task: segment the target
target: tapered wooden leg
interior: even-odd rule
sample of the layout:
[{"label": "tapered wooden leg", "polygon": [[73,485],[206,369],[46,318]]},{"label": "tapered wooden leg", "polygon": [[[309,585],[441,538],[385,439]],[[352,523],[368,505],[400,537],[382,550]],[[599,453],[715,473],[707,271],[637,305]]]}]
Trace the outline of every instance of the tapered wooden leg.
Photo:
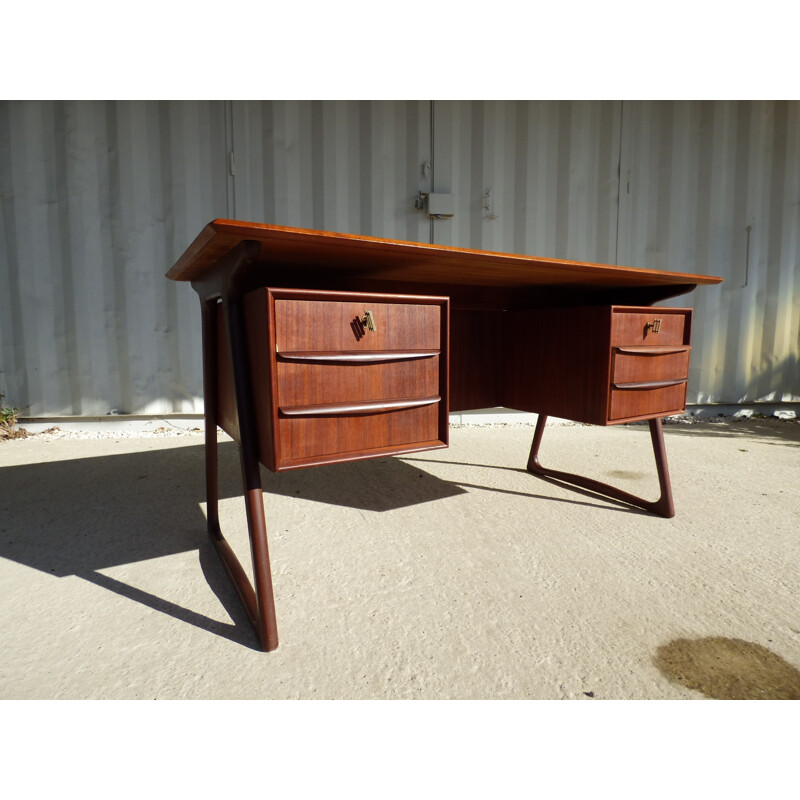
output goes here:
[{"label": "tapered wooden leg", "polygon": [[660,418],[650,420],[649,424],[660,489],[660,498],[655,501],[648,501],[604,483],[578,475],[549,469],[542,466],[537,457],[547,419],[545,415],[539,415],[527,467],[528,471],[534,474],[572,484],[611,498],[622,501],[668,518],[674,517],[675,514],[662,425]]},{"label": "tapered wooden leg", "polygon": [[226,304],[226,321],[231,349],[240,433],[240,454],[245,504],[255,583],[254,588],[241,564],[220,530],[218,507],[218,456],[217,439],[218,399],[217,300],[203,300],[202,306],[205,415],[205,459],[208,532],[223,565],[237,592],[264,651],[277,649],[278,638],[271,576],[252,398],[250,391],[241,307],[237,302]]}]

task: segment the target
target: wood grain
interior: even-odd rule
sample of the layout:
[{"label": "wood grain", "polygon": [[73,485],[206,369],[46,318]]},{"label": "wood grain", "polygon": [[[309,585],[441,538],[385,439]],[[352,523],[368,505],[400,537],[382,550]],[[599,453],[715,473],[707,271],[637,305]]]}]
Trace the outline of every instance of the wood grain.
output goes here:
[{"label": "wood grain", "polygon": [[[506,338],[504,342],[506,386],[501,404],[512,408],[594,424],[604,425],[668,415],[684,411],[690,351],[691,309],[606,306],[570,309],[544,309],[507,313]],[[656,334],[644,325],[658,318],[662,320],[660,333]]]},{"label": "wood grain", "polygon": [[[691,333],[691,309],[653,307],[655,308],[617,308],[613,315],[610,345],[614,346],[623,345],[647,345],[651,346],[684,345],[689,344]],[[661,319],[661,328],[659,333],[655,333],[648,325],[657,319]]]},{"label": "wood grain", "polygon": [[652,381],[688,378],[690,347],[677,351],[670,351],[658,353],[642,351],[638,352],[633,348],[613,348],[612,381],[616,383],[624,383],[642,381]]},{"label": "wood grain", "polygon": [[668,386],[653,388],[643,388],[611,389],[608,421],[619,421],[669,415],[680,412],[685,409],[686,381],[682,381]]},{"label": "wood grain", "polygon": [[511,408],[601,425],[606,424],[610,371],[610,348],[611,309],[607,306],[582,309],[544,309],[506,313],[505,365],[504,370],[507,381],[503,405]]},{"label": "wood grain", "polygon": [[[415,298],[411,301],[400,303],[377,301],[368,296],[356,300],[332,299],[320,299],[319,292],[292,297],[276,297],[275,304],[276,345],[278,353],[286,351],[319,351],[343,353],[383,350],[438,349],[441,341],[440,304],[426,304]],[[354,324],[369,310],[373,313],[376,331],[364,330],[360,324]]]},{"label": "wood grain", "polygon": [[[260,289],[246,294],[244,303],[248,336],[249,358],[258,423],[259,459],[268,469],[277,470],[447,446],[448,438],[447,381],[448,305],[446,298],[389,296],[278,289]],[[220,425],[236,440],[238,433],[228,359],[220,361]],[[378,330],[358,333],[350,326],[353,318],[369,309],[373,312]],[[219,327],[220,344],[226,346],[224,326]]]},{"label": "wood grain", "polygon": [[450,358],[450,411],[461,411],[496,407],[504,404],[505,394],[504,387],[506,380],[504,367],[506,358],[504,325],[507,315],[503,312],[461,309],[451,311],[450,318],[451,331]]},{"label": "wood grain", "polygon": [[347,281],[361,289],[385,283],[403,285],[415,293],[426,293],[424,286],[450,287],[442,294],[459,294],[458,287],[487,288],[486,298],[498,303],[513,302],[513,294],[488,296],[502,289],[546,289],[546,304],[570,303],[578,293],[585,298],[612,290],[617,292],[616,303],[640,290],[644,302],[650,303],[692,290],[696,285],[720,283],[722,279],[717,277],[531,256],[482,251],[222,219],[217,219],[207,224],[166,275],[173,280],[193,281],[211,271],[220,258],[243,240],[261,243],[261,252],[254,279],[262,285],[291,286],[314,285],[332,289]]},{"label": "wood grain", "polygon": [[362,364],[327,362],[301,362],[277,363],[278,402],[281,407],[290,406],[327,403],[427,397],[440,394],[440,359],[437,355],[429,358]]},{"label": "wood grain", "polygon": [[440,396],[397,399],[384,399],[372,401],[360,401],[325,403],[317,403],[309,405],[279,407],[279,417],[309,417],[352,416],[376,414],[388,411],[417,408],[437,404],[442,400]]},{"label": "wood grain", "polygon": [[429,442],[444,446],[438,435],[438,402],[410,409],[391,410],[366,416],[358,414],[326,417],[280,417],[278,429],[281,455],[279,469],[288,463],[298,467],[304,461],[311,465],[326,457],[328,461],[340,460],[333,457],[347,455],[351,459],[356,457],[363,458],[372,454],[389,455],[396,449],[400,451],[407,447]]}]

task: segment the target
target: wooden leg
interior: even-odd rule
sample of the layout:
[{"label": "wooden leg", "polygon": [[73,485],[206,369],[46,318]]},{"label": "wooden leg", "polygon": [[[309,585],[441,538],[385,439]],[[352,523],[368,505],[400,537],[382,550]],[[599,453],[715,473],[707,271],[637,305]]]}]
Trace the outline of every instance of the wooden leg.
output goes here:
[{"label": "wooden leg", "polygon": [[220,530],[218,507],[218,459],[217,436],[218,402],[217,304],[216,300],[203,300],[202,307],[205,413],[205,459],[208,532],[219,557],[237,592],[264,651],[277,649],[278,640],[256,436],[247,365],[246,345],[240,306],[236,303],[226,304],[226,320],[231,348],[240,432],[240,453],[246,511],[256,589]]},{"label": "wooden leg", "polygon": [[649,424],[660,488],[660,498],[655,501],[648,501],[604,483],[570,473],[545,468],[539,462],[538,453],[547,419],[545,415],[539,415],[527,467],[528,471],[534,474],[572,484],[611,498],[622,501],[651,512],[669,518],[675,515],[661,419],[650,419]]}]

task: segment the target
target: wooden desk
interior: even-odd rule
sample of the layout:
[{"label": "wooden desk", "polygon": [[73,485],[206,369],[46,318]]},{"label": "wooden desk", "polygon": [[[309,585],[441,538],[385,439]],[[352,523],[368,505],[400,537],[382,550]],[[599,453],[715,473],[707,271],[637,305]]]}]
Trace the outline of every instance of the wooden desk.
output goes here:
[{"label": "wooden desk", "polygon": [[[722,278],[470,250],[219,219],[208,224],[167,274],[168,279],[191,282],[202,301],[208,531],[265,650],[278,645],[259,463],[278,471],[448,446],[448,412],[502,406],[539,413],[528,465],[531,473],[571,483],[666,516],[675,514],[660,418],[684,410],[691,343],[692,309],[649,307]],[[578,475],[548,470],[537,458],[548,414],[600,425],[649,419],[661,494],[657,501],[645,500]],[[220,531],[217,503],[217,425],[239,442],[255,587]]]}]

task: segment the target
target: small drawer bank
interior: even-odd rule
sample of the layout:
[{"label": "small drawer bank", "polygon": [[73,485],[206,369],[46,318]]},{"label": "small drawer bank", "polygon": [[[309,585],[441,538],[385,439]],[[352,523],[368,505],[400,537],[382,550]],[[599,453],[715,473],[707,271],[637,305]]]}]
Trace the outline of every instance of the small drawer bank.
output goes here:
[{"label": "small drawer bank", "polygon": [[685,411],[689,366],[692,310],[687,308],[611,306],[598,306],[568,309],[546,309],[510,313],[506,354],[511,363],[526,363],[526,370],[507,370],[510,380],[508,403],[510,407],[597,425],[608,425],[667,416]]}]

